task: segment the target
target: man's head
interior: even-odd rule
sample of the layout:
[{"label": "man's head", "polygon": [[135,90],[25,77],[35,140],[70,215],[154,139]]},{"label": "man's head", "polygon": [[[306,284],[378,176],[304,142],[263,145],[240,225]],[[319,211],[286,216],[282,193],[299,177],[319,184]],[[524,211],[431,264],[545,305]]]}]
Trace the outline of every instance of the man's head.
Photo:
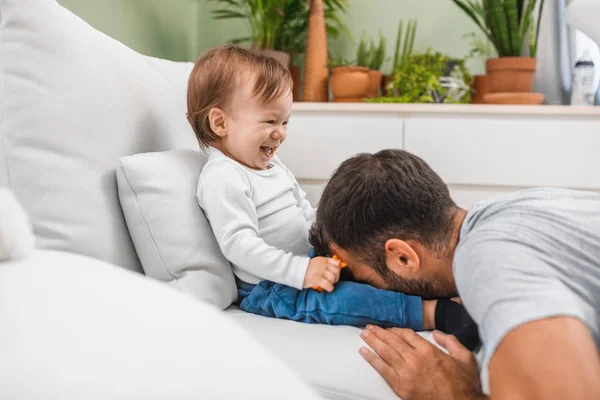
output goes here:
[{"label": "man's head", "polygon": [[325,189],[319,204],[316,221],[311,232],[311,242],[321,254],[327,250],[347,262],[351,271],[357,280],[367,282],[377,286],[429,298],[456,296],[456,288],[451,273],[451,264],[456,241],[457,216],[462,215],[450,196],[446,184],[422,159],[402,150],[387,150],[374,154],[362,154],[346,160],[334,174]]},{"label": "man's head", "polygon": [[254,50],[241,48],[233,45],[227,45],[214,48],[205,53],[199,58],[190,74],[187,97],[188,119],[202,148],[214,146],[231,158],[251,168],[258,169],[267,169],[277,149],[285,140],[287,133],[287,123],[290,116],[292,104],[292,79],[289,70],[277,60]]}]

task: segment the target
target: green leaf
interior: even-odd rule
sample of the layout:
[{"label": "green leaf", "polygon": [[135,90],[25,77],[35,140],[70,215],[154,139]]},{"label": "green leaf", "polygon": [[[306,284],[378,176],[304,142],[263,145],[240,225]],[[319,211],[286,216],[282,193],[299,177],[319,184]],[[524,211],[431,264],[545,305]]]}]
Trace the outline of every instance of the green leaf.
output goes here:
[{"label": "green leaf", "polygon": [[528,0],[527,6],[523,13],[521,21],[521,25],[520,34],[522,38],[525,38],[530,29],[530,25],[532,21],[532,14],[536,4],[537,0]]},{"label": "green leaf", "polygon": [[403,49],[403,53],[401,61],[401,65],[404,65],[407,61],[410,55],[409,51],[411,47],[410,43],[412,39],[412,33],[411,35],[412,29],[411,25],[413,21],[410,21],[407,30],[407,32],[404,38]]},{"label": "green leaf", "polygon": [[409,32],[410,36],[409,43],[408,47],[406,51],[407,57],[413,54],[414,46],[416,36],[417,24],[417,20],[413,20]]},{"label": "green leaf", "polygon": [[524,9],[524,7],[526,0],[517,0],[518,19],[520,25],[520,23]]},{"label": "green leaf", "polygon": [[505,56],[512,55],[510,43],[508,22],[505,14],[502,0],[489,0],[491,8],[490,9],[492,19],[494,23],[497,28],[498,36],[498,44],[501,46],[502,50],[501,56]]},{"label": "green leaf", "polygon": [[400,20],[399,23],[396,40],[395,46],[395,50],[393,58],[392,74],[398,67],[399,65],[400,47],[403,33],[403,27],[404,21]]},{"label": "green leaf", "polygon": [[524,38],[520,35],[519,26],[519,20],[517,6],[517,0],[504,0],[503,4],[506,17],[510,40],[510,50],[513,55],[520,55],[521,53]]},{"label": "green leaf", "polygon": [[229,40],[230,43],[234,44],[238,44],[246,42],[249,42],[253,40],[253,38],[251,37],[246,37],[244,38],[238,38]]},{"label": "green leaf", "polygon": [[367,39],[364,32],[363,31],[363,35],[357,49],[356,60],[358,66],[361,66],[368,67],[370,62],[369,57],[369,52]]},{"label": "green leaf", "polygon": [[487,34],[487,30],[485,27],[483,20],[483,16],[475,6],[474,8],[474,3],[468,1],[466,2],[462,0],[453,0],[455,4],[459,6],[480,28],[483,32]]},{"label": "green leaf", "polygon": [[539,9],[537,23],[534,44],[531,51],[531,57],[536,57],[537,49],[539,38],[540,29],[542,21],[543,12],[545,0],[540,0],[540,4]]},{"label": "green leaf", "polygon": [[239,12],[237,12],[226,10],[215,10],[211,12],[213,14],[213,18],[216,19],[227,19],[242,18],[246,18],[246,15],[243,14]]}]

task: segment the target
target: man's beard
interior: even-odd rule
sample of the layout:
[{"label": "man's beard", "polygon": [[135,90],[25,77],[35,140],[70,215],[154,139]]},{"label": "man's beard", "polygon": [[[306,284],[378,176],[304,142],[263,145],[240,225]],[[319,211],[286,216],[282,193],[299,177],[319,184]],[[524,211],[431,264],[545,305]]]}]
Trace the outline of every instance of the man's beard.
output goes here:
[{"label": "man's beard", "polygon": [[449,298],[458,296],[454,287],[450,283],[443,280],[443,279],[432,276],[427,278],[405,279],[397,275],[385,266],[385,269],[379,269],[379,271],[386,271],[385,276],[381,276],[388,286],[389,290],[420,297],[426,300],[429,300],[441,298]]}]

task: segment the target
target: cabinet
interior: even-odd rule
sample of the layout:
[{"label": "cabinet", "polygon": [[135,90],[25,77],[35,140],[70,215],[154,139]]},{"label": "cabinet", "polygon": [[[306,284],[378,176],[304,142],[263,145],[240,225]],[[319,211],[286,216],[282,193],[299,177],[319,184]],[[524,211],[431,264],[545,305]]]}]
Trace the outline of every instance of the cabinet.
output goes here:
[{"label": "cabinet", "polygon": [[539,186],[555,186],[600,191],[600,107],[536,106],[444,105],[424,105],[308,103],[296,103],[294,109],[286,142],[279,150],[281,159],[293,172],[313,204],[317,202],[328,179],[343,160],[357,153],[372,152],[388,148],[402,148],[423,158],[448,184],[454,199],[461,207],[469,207],[473,202],[512,191]]}]

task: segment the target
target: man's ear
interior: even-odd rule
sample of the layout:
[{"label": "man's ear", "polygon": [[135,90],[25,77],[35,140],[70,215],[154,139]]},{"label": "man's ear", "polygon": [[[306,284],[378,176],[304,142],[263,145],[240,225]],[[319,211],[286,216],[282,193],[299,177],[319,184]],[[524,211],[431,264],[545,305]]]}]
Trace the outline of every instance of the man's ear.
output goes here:
[{"label": "man's ear", "polygon": [[387,265],[391,270],[401,276],[406,276],[414,274],[418,272],[420,268],[420,259],[417,253],[410,244],[405,241],[398,239],[389,239],[385,244],[387,259]]},{"label": "man's ear", "polygon": [[210,109],[208,117],[210,125],[213,132],[215,132],[218,136],[222,138],[227,135],[227,123],[226,119],[225,112],[219,108],[215,107]]}]

